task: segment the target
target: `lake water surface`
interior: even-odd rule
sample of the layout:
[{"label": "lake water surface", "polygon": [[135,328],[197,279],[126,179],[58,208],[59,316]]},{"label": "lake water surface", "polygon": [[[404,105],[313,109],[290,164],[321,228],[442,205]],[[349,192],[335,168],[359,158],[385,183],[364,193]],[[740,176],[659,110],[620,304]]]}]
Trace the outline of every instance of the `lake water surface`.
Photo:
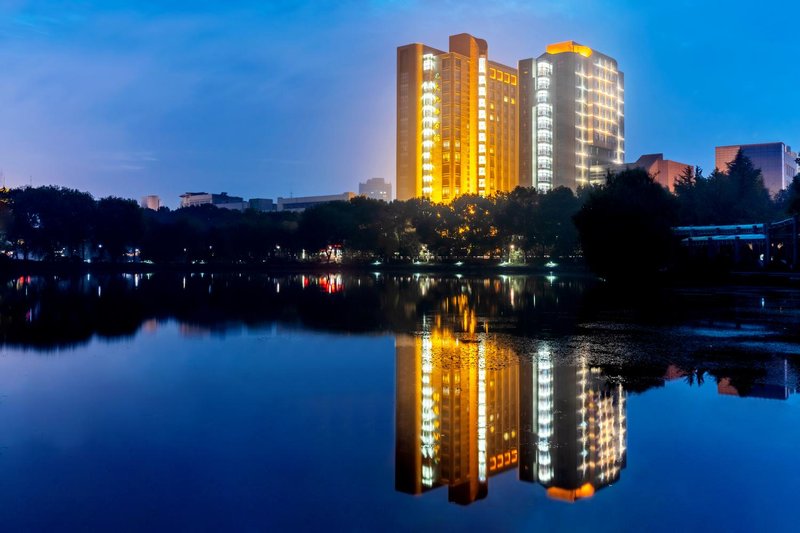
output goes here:
[{"label": "lake water surface", "polygon": [[549,276],[372,275],[161,274],[71,278],[43,277],[5,279],[0,293],[0,530],[434,530],[627,531],[658,530],[797,531],[800,481],[800,292],[782,289],[635,290],[623,295],[589,279]]}]

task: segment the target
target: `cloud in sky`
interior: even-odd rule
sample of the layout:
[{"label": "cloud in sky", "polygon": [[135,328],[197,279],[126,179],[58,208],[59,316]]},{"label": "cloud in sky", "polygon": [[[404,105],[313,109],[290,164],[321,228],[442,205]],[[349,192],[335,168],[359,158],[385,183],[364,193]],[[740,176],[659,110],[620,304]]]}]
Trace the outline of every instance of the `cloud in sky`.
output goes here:
[{"label": "cloud in sky", "polygon": [[778,4],[769,11],[753,12],[751,3],[711,1],[700,6],[687,2],[508,0],[499,2],[366,0],[189,2],[121,1],[0,1],[0,166],[10,183],[55,183],[89,190],[98,195],[116,194],[133,197],[155,192],[173,206],[185,190],[225,191],[250,197],[343,192],[372,175],[394,179],[395,47],[413,41],[446,48],[448,34],[466,31],[488,40],[492,58],[509,64],[539,54],[547,42],[575,38],[618,58],[626,75],[627,148],[632,160],[643,152],[662,151],[672,158],[709,166],[715,144],[782,139],[791,144],[800,128],[800,118],[788,114],[799,80],[789,54],[794,44]]}]

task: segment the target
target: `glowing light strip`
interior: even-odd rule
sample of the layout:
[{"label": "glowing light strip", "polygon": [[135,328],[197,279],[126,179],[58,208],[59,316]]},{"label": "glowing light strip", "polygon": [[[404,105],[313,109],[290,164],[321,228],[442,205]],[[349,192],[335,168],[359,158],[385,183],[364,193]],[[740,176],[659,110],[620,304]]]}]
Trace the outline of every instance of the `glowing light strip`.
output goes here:
[{"label": "glowing light strip", "polygon": [[[538,190],[545,192],[552,188],[552,161],[553,147],[552,143],[553,133],[553,125],[552,121],[553,107],[550,101],[550,76],[552,72],[552,65],[548,62],[538,62],[537,67],[537,87],[542,89],[537,93],[536,116],[537,145],[536,150],[536,185]],[[540,137],[540,132],[544,134]]]},{"label": "glowing light strip", "polygon": [[423,82],[421,87],[422,91],[422,140],[422,193],[423,197],[430,198],[433,190],[433,176],[434,166],[431,162],[435,136],[435,126],[438,121],[436,104],[436,83],[434,82],[435,58],[434,54],[423,54]]},{"label": "glowing light strip", "polygon": [[434,486],[434,470],[432,464],[436,461],[435,444],[435,410],[432,381],[433,364],[432,343],[431,337],[427,336],[422,338],[421,361],[421,388],[422,392],[421,399],[421,453],[423,461],[422,470],[422,484],[428,487]]},{"label": "glowing light strip", "polygon": [[[480,133],[486,131],[485,111],[486,107],[487,65],[487,61],[485,57],[478,58],[478,106],[479,114],[483,111],[484,115],[484,119],[478,122],[479,141],[478,148],[478,153],[485,153],[486,149],[485,136],[480,136]],[[486,195],[486,160],[478,160],[478,193],[481,197]]]},{"label": "glowing light strip", "polygon": [[484,347],[486,343],[480,343],[478,347],[478,478],[480,482],[485,482],[487,478],[487,446],[486,437],[487,433],[486,424],[487,420],[486,411],[486,364]]},{"label": "glowing light strip", "polygon": [[618,386],[619,403],[618,412],[618,431],[619,435],[618,454],[618,460],[621,461],[626,449],[626,417],[625,412],[626,394],[621,383]]},{"label": "glowing light strip", "polygon": [[580,403],[580,407],[579,411],[581,420],[579,427],[580,433],[579,442],[581,446],[581,452],[580,454],[582,462],[580,469],[585,473],[588,467],[587,459],[589,454],[587,447],[588,438],[587,437],[587,431],[588,423],[586,417],[586,401],[588,397],[587,390],[586,370],[587,368],[585,355],[581,355],[581,365],[578,370],[578,381],[580,393],[579,397]]},{"label": "glowing light strip", "polygon": [[550,439],[553,434],[553,387],[552,364],[550,351],[546,347],[539,350],[537,360],[537,380],[538,384],[537,391],[537,453],[538,475],[540,482],[547,483],[552,480],[553,474],[550,449]]}]

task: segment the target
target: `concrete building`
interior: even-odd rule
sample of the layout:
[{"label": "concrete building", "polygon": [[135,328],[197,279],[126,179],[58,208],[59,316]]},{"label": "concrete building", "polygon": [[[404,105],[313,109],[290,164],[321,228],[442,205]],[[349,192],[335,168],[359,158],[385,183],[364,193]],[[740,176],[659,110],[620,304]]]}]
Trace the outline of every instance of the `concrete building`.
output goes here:
[{"label": "concrete building", "polygon": [[519,183],[523,185],[536,187],[542,192],[561,186],[566,186],[574,189],[583,185],[603,183],[609,167],[623,163],[625,154],[624,131],[624,75],[619,69],[615,59],[572,41],[548,45],[546,53],[535,59],[526,59],[519,62],[520,82],[520,127]]},{"label": "concrete building", "polygon": [[463,194],[489,195],[501,191],[510,191],[518,185],[518,69],[490,61],[487,42],[467,34],[458,34],[449,37],[449,52],[418,43],[401,46],[397,50],[397,199],[404,200],[416,197],[424,197],[436,202],[448,202]]},{"label": "concrete building", "polygon": [[755,167],[761,169],[764,184],[772,196],[789,185],[798,172],[798,166],[796,161],[798,154],[792,151],[789,145],[781,142],[770,143],[724,146],[716,147],[715,153],[716,157],[715,167],[723,172],[727,171],[727,165],[735,159],[737,153],[741,149],[744,155],[750,159]]},{"label": "concrete building", "polygon": [[141,198],[140,205],[143,209],[150,209],[156,211],[160,210],[161,204],[160,197],[157,195],[148,195]]},{"label": "concrete building", "polygon": [[221,208],[241,210],[245,208],[246,204],[242,197],[230,196],[225,192],[217,194],[202,192],[188,192],[180,196],[180,208],[211,204]]},{"label": "concrete building", "polygon": [[277,209],[277,205],[272,199],[260,198],[253,198],[248,201],[248,207],[257,211],[264,212],[275,212]]},{"label": "concrete building", "polygon": [[359,195],[378,200],[382,200],[388,202],[392,201],[392,184],[386,181],[382,178],[371,178],[363,183],[359,183]]},{"label": "concrete building", "polygon": [[645,170],[654,177],[657,182],[674,193],[674,186],[676,179],[684,173],[687,167],[694,169],[695,166],[670,160],[664,159],[663,154],[648,154],[642,156],[635,162],[619,166],[614,170],[620,170],[625,167],[630,168],[641,168]]},{"label": "concrete building", "polygon": [[284,211],[301,212],[308,208],[321,204],[338,201],[343,201],[348,202],[357,195],[352,192],[346,192],[338,195],[312,196],[287,198],[278,197],[277,202],[277,211]]}]

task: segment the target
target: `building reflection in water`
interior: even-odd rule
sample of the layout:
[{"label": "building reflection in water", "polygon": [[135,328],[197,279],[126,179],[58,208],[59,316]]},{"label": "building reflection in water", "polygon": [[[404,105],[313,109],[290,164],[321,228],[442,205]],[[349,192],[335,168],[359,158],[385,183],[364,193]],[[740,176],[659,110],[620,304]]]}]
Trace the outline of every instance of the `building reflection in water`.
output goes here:
[{"label": "building reflection in water", "polygon": [[431,332],[419,337],[397,337],[396,489],[403,492],[418,494],[443,485],[448,486],[448,500],[462,504],[468,504],[487,495],[489,476],[516,467],[519,461],[519,364],[499,364],[510,359],[514,354],[484,340],[462,339],[439,332]]},{"label": "building reflection in water", "polygon": [[593,496],[596,491],[608,486],[618,480],[626,462],[626,394],[621,384],[610,384],[598,368],[588,366],[584,360],[573,366],[556,365],[547,347],[543,346],[534,358],[520,360],[521,391],[520,416],[522,429],[519,477],[522,481],[537,482],[546,487],[548,496],[556,499],[572,501]]},{"label": "building reflection in water", "polygon": [[545,343],[534,356],[520,356],[513,347],[502,343],[493,335],[477,331],[477,320],[459,296],[445,303],[445,313],[425,322],[421,335],[396,337],[396,456],[395,487],[399,492],[419,494],[447,485],[449,501],[465,505],[486,497],[488,493],[488,478],[502,472],[516,469],[520,480],[542,484],[551,498],[570,501],[588,497],[619,479],[626,460],[626,397],[621,385],[610,384],[597,368],[589,367],[583,360],[572,366],[557,365]]}]

